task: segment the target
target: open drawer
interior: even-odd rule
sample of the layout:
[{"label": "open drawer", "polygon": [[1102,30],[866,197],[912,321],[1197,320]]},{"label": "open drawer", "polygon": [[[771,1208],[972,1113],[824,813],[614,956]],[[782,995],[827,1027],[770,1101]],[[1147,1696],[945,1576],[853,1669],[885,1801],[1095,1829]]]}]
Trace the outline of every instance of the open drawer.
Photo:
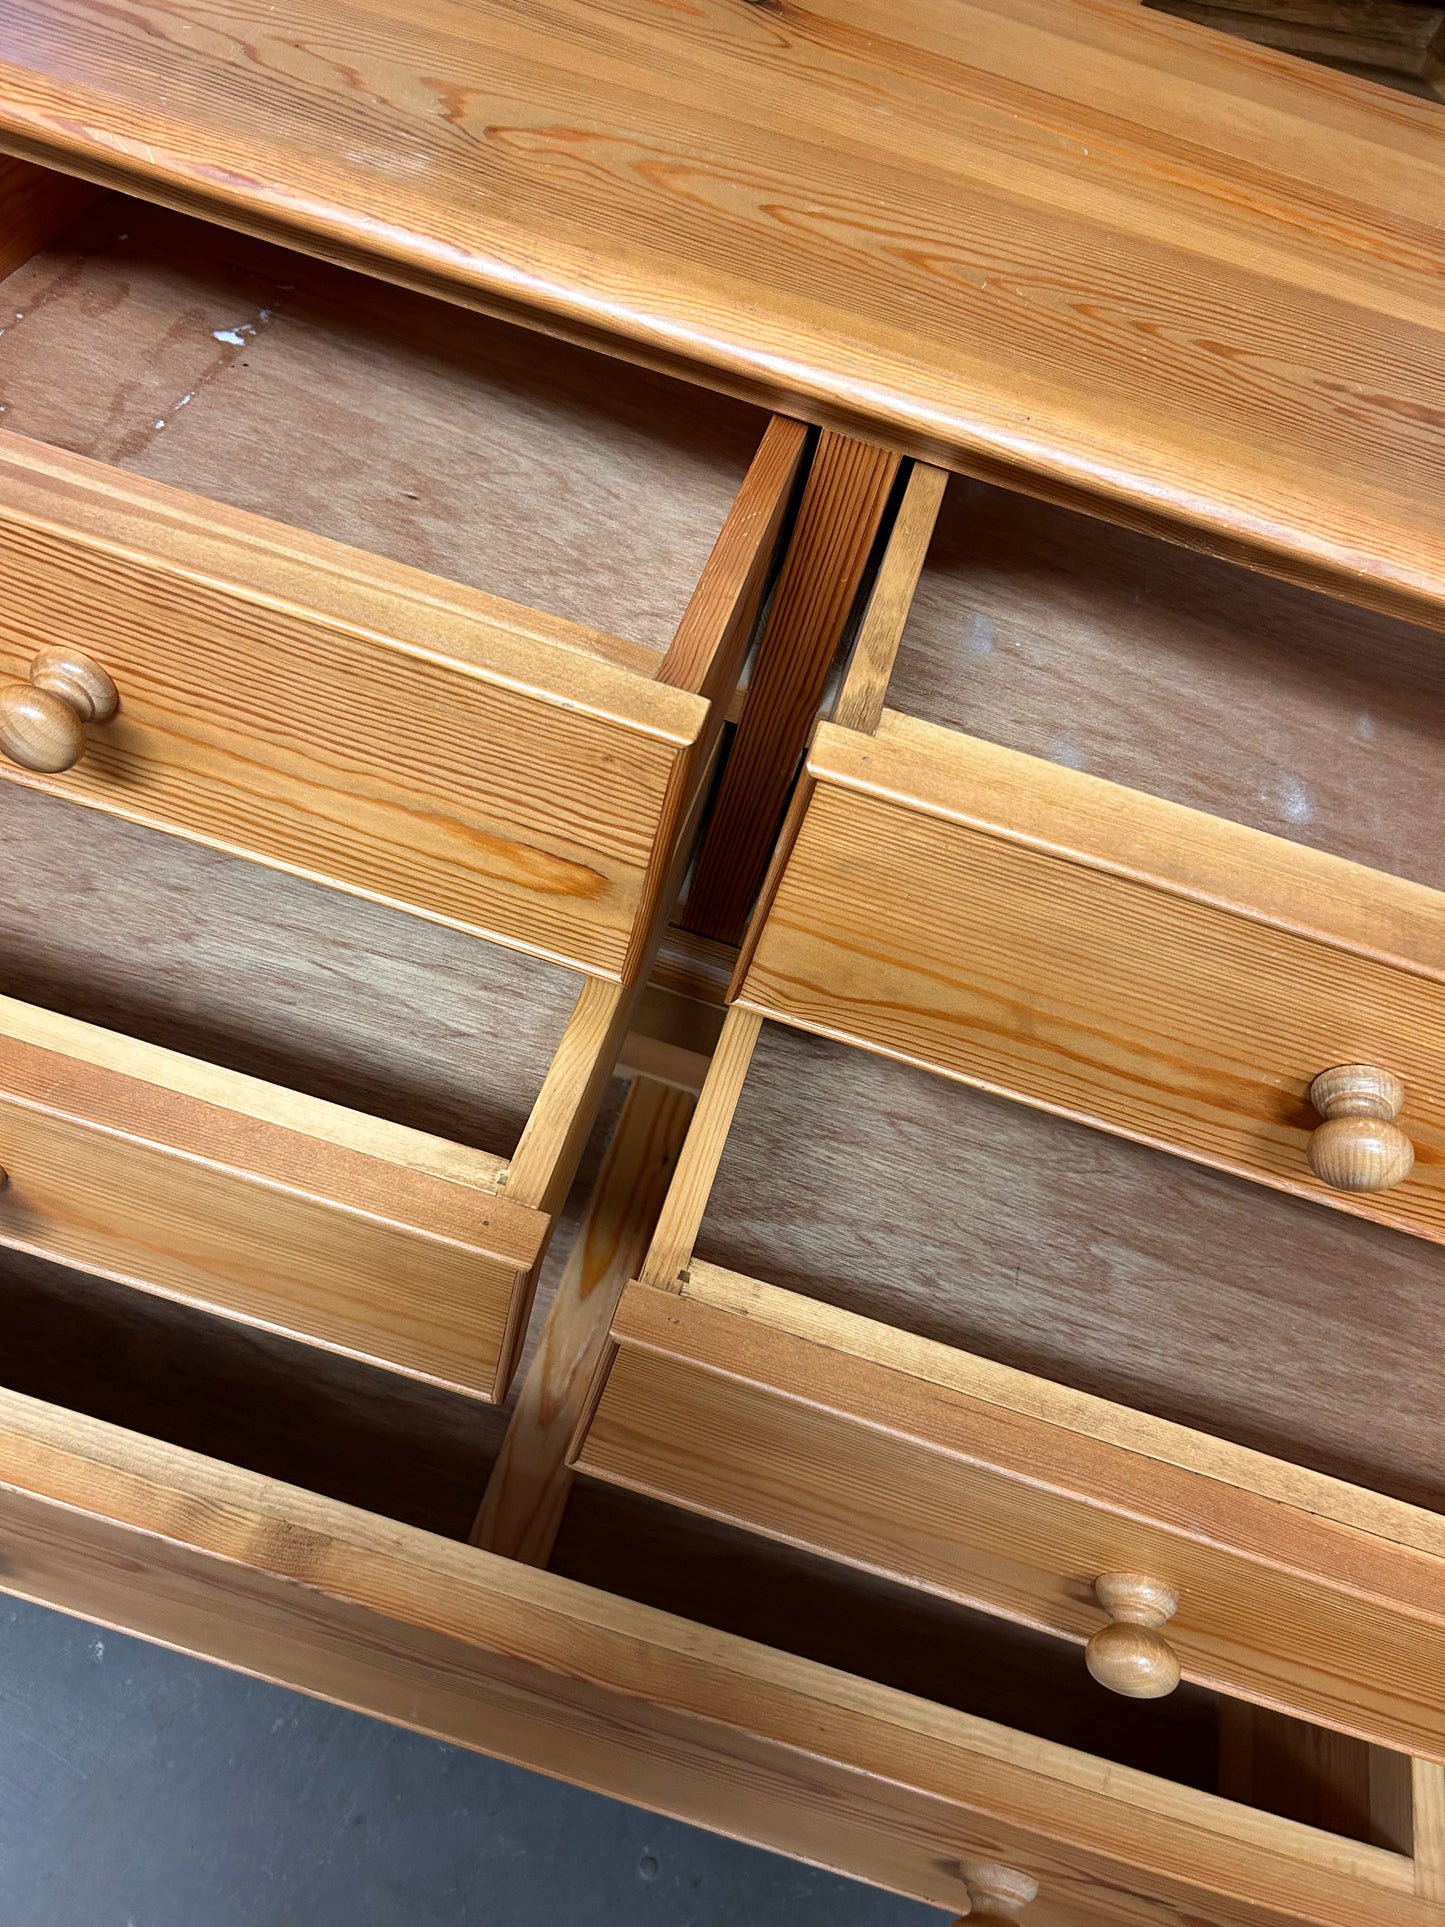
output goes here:
[{"label": "open drawer", "polygon": [[140,1286],[181,1301],[484,1396],[497,1394],[517,1314],[549,1228],[548,1215],[502,1196],[506,1161],[0,997],[0,1137],[6,1177],[0,1192],[0,1244]]},{"label": "open drawer", "polygon": [[682,824],[698,788],[754,624],[806,435],[801,426],[575,349],[146,205],[107,195],[75,217],[77,185],[6,160],[0,186],[6,278],[0,316],[0,680],[0,774],[618,980],[635,975]]},{"label": "open drawer", "polygon": [[1371,1845],[1076,1750],[552,1573],[540,1572],[314,1493],[9,1391],[0,1394],[0,1521],[4,1590],[190,1651],[619,1797],[839,1869],[939,1906],[987,1916],[990,1893],[1024,1899],[1028,1927],[1102,1927],[1123,1918],[1157,1927],[1357,1926],[1424,1927],[1439,1916],[1429,1885],[1436,1835],[1421,1801],[1410,1853]]},{"label": "open drawer", "polygon": [[488,1400],[504,1396],[520,1349],[538,1273],[636,1010],[636,992],[398,910],[108,815],[90,816],[65,797],[15,788],[0,804],[0,1168],[0,1293],[12,1318],[16,1285],[8,1253],[29,1254],[209,1312]]},{"label": "open drawer", "polygon": [[[1445,1761],[1445,1471],[1438,1426],[1445,1368],[1427,1336],[1438,1320],[1439,1260],[1432,1245],[1286,1197],[733,1008],[640,1281],[622,1297],[607,1359],[572,1454],[583,1472],[1082,1644],[1116,1621],[1135,1628],[1091,1646],[1091,1662],[1120,1691],[1147,1697],[1185,1679],[1419,1756]],[[1120,1573],[1153,1581],[1152,1588],[1100,1585]]]},{"label": "open drawer", "polygon": [[1445,735],[1445,669],[1436,635],[1009,493],[915,469],[833,721],[820,724],[736,982],[743,1006],[1436,1240],[1445,1239],[1445,819],[1437,768]]}]

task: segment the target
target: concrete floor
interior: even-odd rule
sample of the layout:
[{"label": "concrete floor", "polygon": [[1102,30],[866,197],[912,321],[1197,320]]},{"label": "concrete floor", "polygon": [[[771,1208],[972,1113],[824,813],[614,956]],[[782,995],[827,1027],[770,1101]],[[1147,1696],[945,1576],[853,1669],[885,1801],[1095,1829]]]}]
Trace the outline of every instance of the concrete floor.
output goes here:
[{"label": "concrete floor", "polygon": [[20,1602],[0,1599],[0,1927],[934,1927],[946,1918],[930,1909],[228,1672]]}]

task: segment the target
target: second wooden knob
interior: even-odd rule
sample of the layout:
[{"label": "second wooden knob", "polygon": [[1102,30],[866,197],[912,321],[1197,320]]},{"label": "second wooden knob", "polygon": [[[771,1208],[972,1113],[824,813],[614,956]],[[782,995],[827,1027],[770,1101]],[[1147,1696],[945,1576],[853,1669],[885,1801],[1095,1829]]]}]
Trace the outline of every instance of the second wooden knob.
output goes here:
[{"label": "second wooden knob", "polygon": [[1311,1103],[1325,1120],[1311,1135],[1307,1155],[1314,1175],[1331,1188],[1358,1193],[1380,1192],[1397,1186],[1410,1174],[1416,1157],[1409,1137],[1393,1122],[1405,1103],[1405,1086],[1388,1070],[1365,1064],[1343,1064],[1316,1075],[1308,1091]]},{"label": "second wooden knob", "polygon": [[85,725],[109,721],[119,709],[119,695],[114,681],[102,667],[80,652],[50,647],[37,653],[31,662],[28,681],[0,688],[0,752],[20,767],[35,773],[60,773],[73,767],[81,758],[86,744]]},{"label": "second wooden knob", "polygon": [[1098,1683],[1123,1696],[1144,1699],[1163,1697],[1177,1688],[1181,1677],[1180,1661],[1159,1630],[1178,1610],[1178,1594],[1166,1582],[1138,1573],[1109,1573],[1097,1578],[1094,1587],[1096,1598],[1112,1622],[1091,1637],[1086,1648],[1087,1669]]}]

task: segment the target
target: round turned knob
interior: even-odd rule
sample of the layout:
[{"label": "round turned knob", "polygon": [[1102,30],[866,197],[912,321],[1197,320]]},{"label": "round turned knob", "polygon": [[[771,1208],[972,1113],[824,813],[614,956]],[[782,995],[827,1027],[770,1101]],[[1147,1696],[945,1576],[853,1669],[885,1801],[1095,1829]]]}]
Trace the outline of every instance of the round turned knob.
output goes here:
[{"label": "round turned knob", "polygon": [[84,725],[109,721],[120,707],[116,684],[101,666],[78,652],[50,647],[39,652],[31,662],[28,682],[9,685],[0,691],[0,751],[20,767],[36,773],[57,773],[71,768],[79,761],[85,746]]},{"label": "round turned knob", "polygon": [[1089,1672],[1100,1685],[1129,1698],[1150,1699],[1166,1696],[1178,1686],[1181,1675],[1180,1663],[1171,1646],[1158,1631],[1178,1610],[1178,1595],[1168,1583],[1137,1573],[1110,1573],[1096,1579],[1094,1589],[1097,1600],[1112,1621],[1089,1640],[1085,1655]]},{"label": "round turned knob", "polygon": [[968,1916],[954,1923],[952,1927],[967,1927],[967,1923],[1020,1921],[1023,1909],[1038,1895],[1038,1883],[1028,1875],[998,1863],[986,1861],[969,1861],[962,1863],[961,1869],[970,1904]]},{"label": "round turned knob", "polygon": [[1364,1064],[1345,1064],[1324,1071],[1313,1080],[1308,1094],[1312,1105],[1326,1120],[1309,1137],[1308,1158],[1313,1173],[1329,1187],[1352,1192],[1380,1192],[1400,1184],[1409,1174],[1415,1161],[1411,1140],[1393,1121],[1406,1101],[1403,1082],[1387,1070]]}]

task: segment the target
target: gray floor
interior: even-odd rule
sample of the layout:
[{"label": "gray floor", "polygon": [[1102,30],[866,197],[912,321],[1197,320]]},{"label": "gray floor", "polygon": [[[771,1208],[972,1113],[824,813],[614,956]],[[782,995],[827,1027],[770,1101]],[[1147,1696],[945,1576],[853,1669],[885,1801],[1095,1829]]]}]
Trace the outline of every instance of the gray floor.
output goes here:
[{"label": "gray floor", "polygon": [[448,1927],[856,1927],[935,1927],[945,1916],[893,1897],[21,1602],[0,1603],[0,1927]]}]

